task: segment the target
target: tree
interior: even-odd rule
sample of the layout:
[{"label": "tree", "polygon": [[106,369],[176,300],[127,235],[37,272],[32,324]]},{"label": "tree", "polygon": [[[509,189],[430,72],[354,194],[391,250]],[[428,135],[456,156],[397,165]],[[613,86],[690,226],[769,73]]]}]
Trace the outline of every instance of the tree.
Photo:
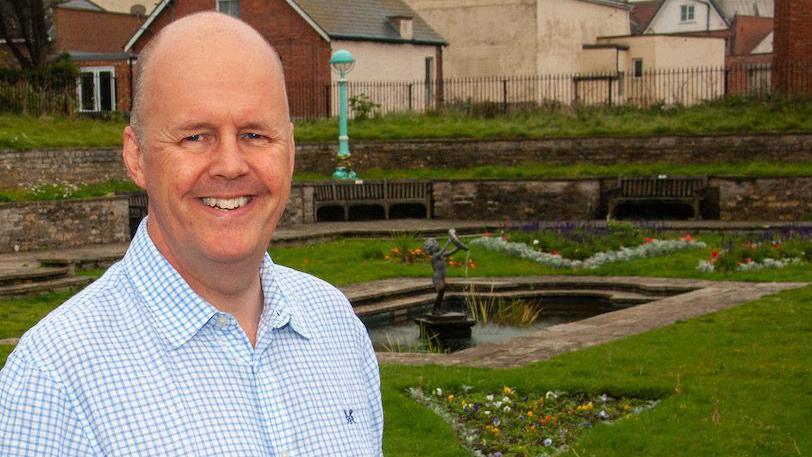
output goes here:
[{"label": "tree", "polygon": [[41,68],[45,65],[50,52],[51,45],[49,31],[52,21],[51,12],[54,5],[53,0],[0,0],[0,38],[4,39],[10,51],[23,69]]}]

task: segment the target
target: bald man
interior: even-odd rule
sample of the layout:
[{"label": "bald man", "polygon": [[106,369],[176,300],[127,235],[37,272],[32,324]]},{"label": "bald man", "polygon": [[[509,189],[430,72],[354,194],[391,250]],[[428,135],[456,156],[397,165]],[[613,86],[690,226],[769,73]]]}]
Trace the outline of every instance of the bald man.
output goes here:
[{"label": "bald man", "polygon": [[134,182],[149,194],[149,217],[142,222],[124,258],[90,286],[59,307],[23,336],[0,375],[0,456],[374,456],[381,455],[382,415],[378,367],[365,329],[342,293],[320,280],[273,263],[266,250],[289,195],[295,152],[281,65],[274,51],[258,33],[238,20],[216,13],[202,13],[185,17],[164,28],[140,55],[131,125],[124,130],[123,160]]}]

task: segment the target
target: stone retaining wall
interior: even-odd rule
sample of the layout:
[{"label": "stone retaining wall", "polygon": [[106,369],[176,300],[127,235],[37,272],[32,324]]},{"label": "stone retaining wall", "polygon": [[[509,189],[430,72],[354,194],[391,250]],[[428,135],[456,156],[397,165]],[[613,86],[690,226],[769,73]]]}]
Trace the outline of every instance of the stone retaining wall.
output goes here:
[{"label": "stone retaining wall", "polygon": [[[806,134],[729,135],[577,138],[497,141],[455,140],[369,141],[354,141],[351,145],[353,167],[363,176],[364,171],[373,168],[387,169],[440,168],[458,168],[491,165],[515,165],[530,162],[566,165],[580,162],[607,165],[622,163],[645,163],[664,162],[690,164],[699,163],[758,161],[802,162],[812,160],[812,135]],[[336,147],[333,143],[305,143],[297,146],[296,170],[330,174],[335,166],[334,158]]]},{"label": "stone retaining wall", "polygon": [[[812,134],[755,134],[751,135],[732,135],[578,138],[496,141],[462,140],[356,141],[351,144],[353,166],[361,173],[372,168],[455,168],[489,165],[514,165],[529,162],[557,164],[588,163],[600,164],[669,162],[674,163],[696,163],[764,161],[799,162],[812,161]],[[127,179],[119,147],[105,149],[0,151],[0,189],[44,183],[87,183]],[[302,143],[297,146],[296,168],[300,171],[329,175],[335,169],[335,142],[321,143]]]},{"label": "stone retaining wall", "polygon": [[128,205],[126,196],[88,199],[28,202],[0,204],[0,253],[19,251],[28,251],[60,247],[71,247],[94,244],[126,242],[129,238]]},{"label": "stone retaining wall", "polygon": [[0,151],[0,188],[9,188],[31,186],[41,184],[55,184],[59,183],[70,184],[95,183],[113,180],[124,180],[128,178],[121,156],[121,148],[109,149],[53,150]]},{"label": "stone retaining wall", "polygon": [[710,180],[710,186],[719,186],[719,199],[720,219],[735,221],[760,220],[793,221],[812,216],[812,177],[784,178],[714,178]]}]

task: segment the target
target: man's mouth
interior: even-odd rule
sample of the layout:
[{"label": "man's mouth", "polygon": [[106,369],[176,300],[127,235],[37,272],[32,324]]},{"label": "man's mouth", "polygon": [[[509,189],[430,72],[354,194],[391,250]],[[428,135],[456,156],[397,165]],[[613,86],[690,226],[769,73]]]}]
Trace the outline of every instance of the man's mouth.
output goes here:
[{"label": "man's mouth", "polygon": [[215,208],[228,211],[240,208],[246,205],[251,201],[251,197],[245,196],[230,198],[224,198],[206,197],[200,198],[205,205]]}]

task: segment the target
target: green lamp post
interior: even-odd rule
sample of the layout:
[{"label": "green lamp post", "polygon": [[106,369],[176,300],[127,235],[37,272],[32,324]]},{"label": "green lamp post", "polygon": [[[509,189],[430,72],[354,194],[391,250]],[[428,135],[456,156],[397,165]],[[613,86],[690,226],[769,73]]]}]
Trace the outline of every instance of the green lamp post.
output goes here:
[{"label": "green lamp post", "polygon": [[[345,77],[353,68],[355,61],[351,53],[343,48],[333,53],[330,62],[331,66],[339,75],[339,144],[338,155],[339,161],[344,162],[350,157],[349,144],[349,140],[347,128],[347,82]],[[353,179],[357,177],[355,172],[350,170],[345,166],[338,166],[333,174],[333,178],[338,179]]]}]

